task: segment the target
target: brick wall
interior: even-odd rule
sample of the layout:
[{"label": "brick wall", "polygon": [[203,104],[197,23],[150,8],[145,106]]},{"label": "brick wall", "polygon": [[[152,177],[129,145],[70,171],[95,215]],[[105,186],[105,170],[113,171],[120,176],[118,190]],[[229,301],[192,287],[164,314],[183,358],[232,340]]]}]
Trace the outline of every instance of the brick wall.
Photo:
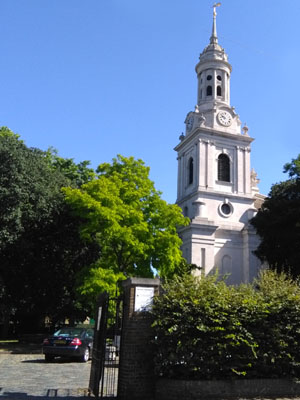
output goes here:
[{"label": "brick wall", "polygon": [[118,391],[118,399],[127,400],[154,400],[155,384],[153,357],[153,346],[150,342],[154,339],[151,327],[152,321],[149,312],[143,311],[135,311],[135,293],[137,287],[154,287],[154,294],[158,294],[159,286],[159,279],[154,279],[130,278],[124,282],[123,324],[122,329]]},{"label": "brick wall", "polygon": [[155,400],[179,400],[208,399],[217,400],[215,399],[242,398],[279,398],[290,396],[299,396],[300,392],[300,382],[296,381],[280,379],[242,379],[222,381],[221,380],[211,381],[194,381],[163,379],[159,379],[156,383],[156,389]]}]

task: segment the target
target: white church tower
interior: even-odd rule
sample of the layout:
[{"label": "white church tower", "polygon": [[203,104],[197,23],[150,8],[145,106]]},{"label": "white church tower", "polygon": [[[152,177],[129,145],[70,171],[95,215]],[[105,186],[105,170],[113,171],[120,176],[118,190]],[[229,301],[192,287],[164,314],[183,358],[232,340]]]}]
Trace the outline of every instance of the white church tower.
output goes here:
[{"label": "white church tower", "polygon": [[246,125],[241,130],[241,122],[238,115],[230,104],[230,77],[232,69],[225,51],[218,43],[216,27],[216,4],[213,8],[213,27],[209,45],[201,53],[199,62],[196,66],[198,86],[197,104],[194,111],[188,113],[185,121],[187,133],[180,135],[180,142],[175,148],[178,154],[178,180],[177,203],[182,209],[185,216],[190,217],[190,224],[180,231],[183,254],[188,263],[197,264],[206,275],[218,268],[219,274],[229,274],[228,283],[233,284],[251,281],[261,266],[259,259],[253,254],[259,243],[259,239],[249,221],[255,214],[257,205],[263,201],[264,196],[260,195],[257,186],[258,180],[250,165],[251,144],[254,139],[250,137]]}]

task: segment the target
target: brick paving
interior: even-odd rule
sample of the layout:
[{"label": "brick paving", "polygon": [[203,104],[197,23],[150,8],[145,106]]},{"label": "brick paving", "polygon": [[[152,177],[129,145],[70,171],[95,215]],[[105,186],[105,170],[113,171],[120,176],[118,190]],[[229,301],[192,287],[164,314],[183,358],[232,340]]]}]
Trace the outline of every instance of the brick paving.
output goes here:
[{"label": "brick paving", "polygon": [[91,361],[87,363],[83,363],[58,359],[52,363],[46,363],[42,354],[11,354],[7,352],[0,352],[0,398],[6,399],[25,400],[42,400],[51,397],[62,397],[66,400],[80,397],[84,399],[87,395],[87,391],[89,380]]}]

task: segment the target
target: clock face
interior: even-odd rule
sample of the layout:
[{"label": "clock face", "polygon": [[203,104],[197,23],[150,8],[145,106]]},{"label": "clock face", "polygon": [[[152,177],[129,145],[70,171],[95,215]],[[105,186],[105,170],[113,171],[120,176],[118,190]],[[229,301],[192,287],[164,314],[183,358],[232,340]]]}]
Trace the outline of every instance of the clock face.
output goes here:
[{"label": "clock face", "polygon": [[230,126],[232,122],[232,118],[230,114],[228,112],[224,111],[220,111],[217,116],[219,123],[225,126]]},{"label": "clock face", "polygon": [[191,131],[192,127],[193,127],[194,119],[193,117],[190,117],[187,119],[186,126],[187,131]]}]

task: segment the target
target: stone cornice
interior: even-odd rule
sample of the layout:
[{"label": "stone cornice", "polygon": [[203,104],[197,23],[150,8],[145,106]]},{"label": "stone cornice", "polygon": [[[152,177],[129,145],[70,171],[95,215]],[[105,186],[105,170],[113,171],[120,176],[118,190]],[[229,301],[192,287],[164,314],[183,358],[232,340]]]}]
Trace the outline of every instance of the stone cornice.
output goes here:
[{"label": "stone cornice", "polygon": [[192,133],[184,138],[173,150],[178,151],[192,141],[195,141],[198,135],[205,134],[215,138],[217,137],[229,139],[240,142],[244,142],[245,145],[247,145],[254,141],[254,138],[249,137],[251,136],[246,136],[238,133],[236,134],[229,133],[213,129],[214,128],[204,127],[199,127],[201,128],[196,128]]},{"label": "stone cornice", "polygon": [[201,198],[203,195],[203,198],[213,199],[222,198],[226,197],[226,198],[234,200],[244,200],[250,204],[255,201],[256,197],[255,195],[250,195],[234,193],[231,193],[216,191],[210,188],[207,188],[207,190],[202,190],[199,188],[193,191],[193,192],[186,196],[176,200],[176,204],[180,204],[185,202],[197,195]]}]

